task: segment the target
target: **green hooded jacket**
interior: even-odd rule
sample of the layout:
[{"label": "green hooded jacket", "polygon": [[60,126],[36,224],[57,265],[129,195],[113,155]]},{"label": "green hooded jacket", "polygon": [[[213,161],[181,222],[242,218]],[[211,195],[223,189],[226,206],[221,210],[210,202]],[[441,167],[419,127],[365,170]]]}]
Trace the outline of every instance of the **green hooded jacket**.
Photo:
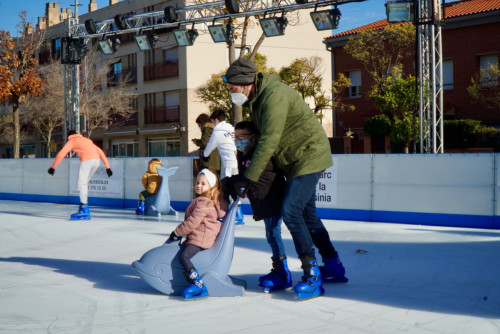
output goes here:
[{"label": "green hooded jacket", "polygon": [[299,94],[294,90],[280,81],[279,75],[275,74],[258,73],[255,82],[256,88],[255,97],[244,105],[249,108],[250,118],[260,132],[260,137],[252,161],[245,173],[245,177],[252,181],[258,180],[268,161],[272,158],[277,167],[284,172],[288,180],[299,176],[322,171],[333,165],[329,141],[325,132],[317,118]]}]

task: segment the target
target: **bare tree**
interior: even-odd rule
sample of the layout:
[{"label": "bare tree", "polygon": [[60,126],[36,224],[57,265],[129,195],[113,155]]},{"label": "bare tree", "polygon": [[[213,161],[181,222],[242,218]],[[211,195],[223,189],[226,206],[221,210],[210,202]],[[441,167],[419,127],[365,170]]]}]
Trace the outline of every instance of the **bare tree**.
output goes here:
[{"label": "bare tree", "polygon": [[35,51],[40,47],[45,35],[43,30],[32,31],[31,27],[26,20],[27,12],[23,11],[19,15],[21,20],[19,32],[22,34],[18,37],[13,37],[9,31],[0,30],[0,104],[7,102],[12,108],[13,137],[14,151],[14,158],[20,158],[21,127],[20,118],[20,107],[27,96],[34,95],[40,95],[43,82],[38,75],[38,61],[35,55]]},{"label": "bare tree", "polygon": [[81,70],[85,79],[84,83],[80,88],[80,114],[85,116],[87,128],[87,133],[89,137],[96,128],[107,127],[107,122],[112,119],[115,121],[113,125],[121,125],[133,116],[136,112],[133,102],[136,94],[131,87],[126,84],[130,81],[130,77],[110,77],[108,76],[112,62],[103,60],[95,45],[86,55],[81,66]]},{"label": "bare tree", "polygon": [[51,152],[55,152],[55,148],[52,144],[52,136],[54,132],[64,124],[64,104],[61,102],[64,101],[63,80],[63,66],[58,62],[53,62],[40,68],[41,77],[45,83],[43,87],[41,96],[33,96],[26,99],[23,107],[29,117],[30,123],[42,137],[46,144],[48,157],[51,157]]}]

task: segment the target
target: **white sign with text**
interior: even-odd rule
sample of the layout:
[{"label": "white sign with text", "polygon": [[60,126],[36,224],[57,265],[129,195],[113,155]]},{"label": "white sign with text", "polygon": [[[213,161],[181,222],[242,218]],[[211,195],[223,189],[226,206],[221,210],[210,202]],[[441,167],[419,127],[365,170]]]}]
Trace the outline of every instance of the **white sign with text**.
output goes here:
[{"label": "white sign with text", "polygon": [[[89,190],[88,195],[93,197],[114,198],[123,198],[124,194],[124,165],[123,160],[111,160],[109,162],[113,175],[110,177],[107,176],[106,169],[101,160],[99,168],[90,180],[88,186]],[[80,163],[79,159],[70,159],[70,172],[69,193],[73,196],[79,196],[79,192],[77,188],[77,183]]]},{"label": "white sign with text", "polygon": [[337,185],[338,163],[338,159],[333,157],[333,166],[325,170],[322,174],[317,185],[316,192],[316,205],[322,207],[329,207],[337,205]]}]

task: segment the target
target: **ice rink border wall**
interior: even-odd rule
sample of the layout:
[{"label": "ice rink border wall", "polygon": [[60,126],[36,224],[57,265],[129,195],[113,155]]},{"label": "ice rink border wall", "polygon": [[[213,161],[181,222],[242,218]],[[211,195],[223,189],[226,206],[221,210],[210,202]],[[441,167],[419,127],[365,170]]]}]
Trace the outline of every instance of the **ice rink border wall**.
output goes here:
[{"label": "ice rink border wall", "polygon": [[[337,181],[335,205],[318,205],[318,215],[323,219],[383,222],[475,228],[500,229],[499,204],[497,199],[499,191],[499,154],[484,153],[466,154],[351,154],[333,156],[337,162]],[[69,159],[65,159],[58,167],[53,177],[46,172],[54,159],[0,159],[0,199],[68,204],[79,204],[78,196],[70,196],[69,182],[77,182],[69,179]],[[143,190],[141,179],[150,158],[110,158],[110,162],[117,160],[123,160],[123,196],[119,198],[89,197],[89,205],[132,208],[136,206],[139,192]],[[174,210],[184,211],[192,199],[193,169],[192,157],[163,157],[162,160],[167,167],[179,166],[175,175],[168,180]],[[243,202],[243,213],[252,214],[247,200]]]}]

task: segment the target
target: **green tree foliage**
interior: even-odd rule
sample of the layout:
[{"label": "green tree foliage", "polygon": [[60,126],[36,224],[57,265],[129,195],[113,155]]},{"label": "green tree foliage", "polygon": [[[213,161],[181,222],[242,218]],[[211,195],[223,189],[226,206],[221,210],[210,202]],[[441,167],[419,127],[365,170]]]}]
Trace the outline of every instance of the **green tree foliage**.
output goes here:
[{"label": "green tree foliage", "polygon": [[471,80],[471,85],[466,89],[472,98],[478,102],[483,104],[487,107],[493,109],[500,109],[500,68],[497,62],[496,66],[491,64],[485,69],[481,68],[479,73],[474,76]]},{"label": "green tree foliage", "polygon": [[310,106],[312,110],[320,120],[323,116],[323,111],[331,108],[332,100],[328,93],[322,90],[322,76],[324,72],[323,61],[320,57],[314,56],[310,58],[300,58],[293,61],[289,66],[283,67],[280,69],[279,73],[283,83],[287,84],[298,92],[306,102],[310,102]]},{"label": "green tree foliage", "polygon": [[[225,71],[216,74],[212,74],[211,78],[203,85],[197,88],[196,93],[199,98],[205,103],[207,103],[210,111],[214,111],[216,109],[221,109],[225,111],[228,118],[234,122],[238,122],[234,114],[232,101],[231,100],[230,93],[222,79],[222,77],[225,73]],[[253,60],[256,65],[258,72],[276,73],[276,69],[267,67],[267,57],[260,54],[256,54]],[[244,110],[243,112],[242,119],[248,119],[248,115]]]},{"label": "green tree foliage", "polygon": [[342,73],[339,73],[333,83],[332,88],[333,95],[332,108],[340,112],[351,111],[356,110],[354,105],[344,103],[342,96],[344,96],[343,92],[351,86],[351,80]]},{"label": "green tree foliage", "polygon": [[372,117],[365,122],[364,127],[364,131],[367,135],[372,136],[385,136],[390,134],[392,126],[390,121],[388,117],[384,114],[380,114]]},{"label": "green tree foliage", "polygon": [[350,38],[344,49],[347,53],[360,62],[371,76],[375,83],[375,87],[380,90],[384,88],[387,80],[402,74],[402,60],[414,54],[415,50],[415,28],[413,24],[404,24],[402,25],[388,25],[382,30],[370,30],[362,32]]}]

